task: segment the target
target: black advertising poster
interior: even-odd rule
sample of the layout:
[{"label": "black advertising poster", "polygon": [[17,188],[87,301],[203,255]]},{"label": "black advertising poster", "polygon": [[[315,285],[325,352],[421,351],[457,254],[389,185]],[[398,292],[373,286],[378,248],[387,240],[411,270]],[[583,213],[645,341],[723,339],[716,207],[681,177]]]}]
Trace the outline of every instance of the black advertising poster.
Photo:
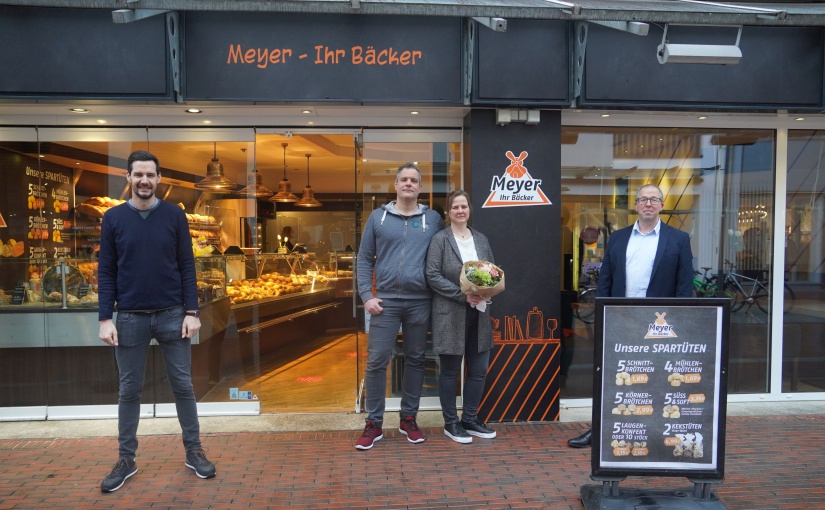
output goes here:
[{"label": "black advertising poster", "polygon": [[[14,257],[28,260],[26,276],[18,273],[10,274],[6,278],[18,278],[34,279],[39,278],[44,265],[51,264],[53,259],[72,256],[72,242],[63,235],[72,225],[71,214],[74,198],[72,170],[51,164],[38,165],[38,160],[16,157],[10,157],[0,154],[3,170],[0,181],[4,189],[13,190],[0,195],[0,216],[2,216],[4,228],[0,229],[0,240],[3,257]],[[1,289],[12,282],[0,282]]]},{"label": "black advertising poster", "polygon": [[726,405],[727,322],[729,301],[722,299],[601,299],[597,300],[596,398],[593,413],[594,430],[593,459],[593,474],[683,476],[722,478],[724,463],[724,425]]},{"label": "black advertising poster", "polygon": [[208,100],[313,101],[415,102],[462,103],[462,18],[454,17],[332,15],[319,14],[186,12],[183,34],[186,58],[183,62],[187,98]]}]

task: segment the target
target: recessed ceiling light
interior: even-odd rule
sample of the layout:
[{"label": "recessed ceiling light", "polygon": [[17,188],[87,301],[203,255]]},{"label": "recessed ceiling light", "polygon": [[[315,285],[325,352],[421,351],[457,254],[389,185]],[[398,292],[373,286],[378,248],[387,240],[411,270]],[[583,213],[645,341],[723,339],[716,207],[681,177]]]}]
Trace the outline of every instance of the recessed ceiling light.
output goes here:
[{"label": "recessed ceiling light", "polygon": [[309,121],[308,120],[307,125],[314,125],[314,122],[313,121]]},{"label": "recessed ceiling light", "polygon": [[707,118],[707,116],[698,116],[697,119],[700,120],[706,120]]},{"label": "recessed ceiling light", "polygon": [[210,120],[203,120],[202,123],[205,124],[210,124],[213,122]]},{"label": "recessed ceiling light", "polygon": [[84,108],[71,108],[68,110],[74,113],[88,113],[89,111],[88,109]]},{"label": "recessed ceiling light", "polygon": [[202,110],[194,108],[190,108],[185,110],[186,113],[191,113],[193,114],[202,113]]},{"label": "recessed ceiling light", "polygon": [[43,154],[39,154],[40,159],[41,158],[45,158],[45,155]]},{"label": "recessed ceiling light", "polygon": [[610,116],[610,114],[605,113],[600,115],[602,116],[600,117],[606,118]]},{"label": "recessed ceiling light", "polygon": [[413,115],[417,115],[421,112],[417,111],[411,111],[410,114]]},{"label": "recessed ceiling light", "polygon": [[96,122],[99,124],[106,124],[107,122],[106,120],[102,119],[98,119]]},{"label": "recessed ceiling light", "polygon": [[302,110],[301,114],[310,114],[313,112],[310,110]]},{"label": "recessed ceiling light", "polygon": [[805,117],[798,117],[794,119],[797,121],[804,121],[805,119]]}]

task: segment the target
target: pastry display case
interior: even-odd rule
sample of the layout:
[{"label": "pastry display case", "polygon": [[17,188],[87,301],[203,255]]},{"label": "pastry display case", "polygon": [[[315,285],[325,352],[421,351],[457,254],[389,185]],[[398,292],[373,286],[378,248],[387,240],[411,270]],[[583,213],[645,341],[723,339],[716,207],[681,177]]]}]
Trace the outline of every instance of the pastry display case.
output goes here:
[{"label": "pastry display case", "polygon": [[226,292],[233,305],[269,300],[298,293],[311,293],[329,288],[329,279],[311,254],[294,254],[272,254],[226,255],[227,267],[231,275],[226,287]]}]

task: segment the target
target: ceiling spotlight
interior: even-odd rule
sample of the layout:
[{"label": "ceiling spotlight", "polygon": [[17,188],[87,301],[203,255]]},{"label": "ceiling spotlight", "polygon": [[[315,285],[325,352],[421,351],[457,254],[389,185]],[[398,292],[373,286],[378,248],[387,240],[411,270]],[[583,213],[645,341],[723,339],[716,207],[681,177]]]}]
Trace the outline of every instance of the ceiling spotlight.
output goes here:
[{"label": "ceiling spotlight", "polygon": [[805,119],[805,117],[798,117],[794,119],[797,121],[804,121]]},{"label": "ceiling spotlight", "polygon": [[202,113],[202,110],[194,108],[189,108],[191,109],[186,109],[185,112],[188,113],[195,114]]},{"label": "ceiling spotlight", "polygon": [[313,112],[310,110],[302,110],[301,114],[310,114]]},{"label": "ceiling spotlight", "polygon": [[89,113],[89,110],[85,108],[71,108],[68,110],[74,113]]},{"label": "ceiling spotlight", "polygon": [[419,115],[420,112],[418,111],[411,111],[410,114],[413,115]]},{"label": "ceiling spotlight", "polygon": [[606,118],[610,116],[610,114],[605,113],[601,114],[602,119],[603,118]]}]

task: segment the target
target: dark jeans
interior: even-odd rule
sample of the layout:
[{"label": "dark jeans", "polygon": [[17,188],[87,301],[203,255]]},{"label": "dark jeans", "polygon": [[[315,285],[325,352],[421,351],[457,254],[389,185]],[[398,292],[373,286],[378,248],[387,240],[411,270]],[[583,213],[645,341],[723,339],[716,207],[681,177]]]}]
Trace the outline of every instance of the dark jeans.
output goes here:
[{"label": "dark jeans", "polygon": [[366,389],[365,405],[367,413],[366,420],[374,422],[380,426],[383,422],[387,378],[386,372],[397,338],[399,327],[402,326],[404,363],[400,417],[417,416],[424,379],[426,339],[430,323],[431,307],[431,299],[383,299],[381,305],[383,310],[380,314],[371,316],[368,343],[368,352],[365,381]]},{"label": "dark jeans", "polygon": [[201,447],[196,402],[191,379],[191,339],[180,337],[185,310],[182,306],[155,312],[121,312],[117,314],[116,325],[119,345],[115,349],[120,381],[118,412],[119,458],[134,458],[138,445],[137,434],[148,349],[151,339],[155,338],[162,349],[167,373],[174,395],[178,419],[182,429],[182,438],[186,451]]},{"label": "dark jeans", "polygon": [[456,403],[456,388],[463,357],[466,361],[467,374],[465,379],[462,393],[463,397],[463,406],[462,421],[471,422],[477,419],[478,410],[483,394],[489,362],[490,351],[478,352],[478,310],[467,305],[466,309],[465,332],[465,355],[452,355],[440,354],[439,395],[445,424],[458,423]]}]

